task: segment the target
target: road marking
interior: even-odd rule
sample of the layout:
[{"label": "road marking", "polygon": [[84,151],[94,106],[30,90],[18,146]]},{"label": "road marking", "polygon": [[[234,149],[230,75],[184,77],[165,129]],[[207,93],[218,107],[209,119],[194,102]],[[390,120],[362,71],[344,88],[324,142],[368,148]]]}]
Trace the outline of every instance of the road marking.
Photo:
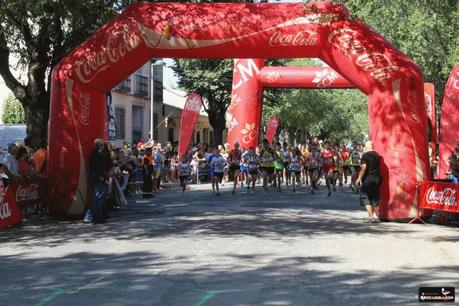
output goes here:
[{"label": "road marking", "polygon": [[70,291],[66,289],[62,289],[58,288],[59,289],[56,289],[48,296],[39,302],[36,306],[43,306],[47,305],[53,300],[59,296],[65,294],[69,292]]},{"label": "road marking", "polygon": [[202,306],[210,299],[219,294],[219,291],[206,291],[205,295],[195,304],[193,305],[196,306]]}]

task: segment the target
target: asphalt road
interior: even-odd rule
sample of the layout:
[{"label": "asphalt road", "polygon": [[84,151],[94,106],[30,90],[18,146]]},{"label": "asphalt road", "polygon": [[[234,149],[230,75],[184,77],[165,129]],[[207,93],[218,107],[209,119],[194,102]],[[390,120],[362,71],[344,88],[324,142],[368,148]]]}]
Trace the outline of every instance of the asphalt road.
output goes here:
[{"label": "asphalt road", "polygon": [[139,200],[114,213],[107,224],[89,225],[73,221],[34,222],[0,232],[0,305],[162,305],[166,306],[245,305],[417,305],[418,286],[455,286],[459,291],[459,232],[457,228],[432,225],[386,223],[362,224],[365,214],[358,205],[357,195],[340,190],[328,199],[324,189],[313,196],[304,188],[295,194],[270,192],[266,197],[261,191],[252,195],[240,190],[233,196],[226,185],[221,197],[212,196],[208,185],[193,186],[183,198],[176,190],[162,190],[151,202]]}]

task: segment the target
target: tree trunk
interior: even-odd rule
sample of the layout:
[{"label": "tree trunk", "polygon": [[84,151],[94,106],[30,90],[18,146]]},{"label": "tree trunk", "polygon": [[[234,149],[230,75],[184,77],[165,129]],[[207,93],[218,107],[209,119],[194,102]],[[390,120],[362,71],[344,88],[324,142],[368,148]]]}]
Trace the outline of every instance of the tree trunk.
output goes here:
[{"label": "tree trunk", "polygon": [[40,99],[40,103],[36,105],[31,105],[31,103],[27,103],[24,107],[25,113],[25,117],[27,129],[27,136],[30,138],[32,147],[36,149],[47,146],[48,127],[49,109],[49,99],[44,100]]},{"label": "tree trunk", "polygon": [[213,129],[214,133],[214,138],[213,140],[215,145],[222,145],[223,143],[223,132],[226,126],[225,124],[226,122],[225,118],[213,118],[211,119],[209,115],[209,121]]}]

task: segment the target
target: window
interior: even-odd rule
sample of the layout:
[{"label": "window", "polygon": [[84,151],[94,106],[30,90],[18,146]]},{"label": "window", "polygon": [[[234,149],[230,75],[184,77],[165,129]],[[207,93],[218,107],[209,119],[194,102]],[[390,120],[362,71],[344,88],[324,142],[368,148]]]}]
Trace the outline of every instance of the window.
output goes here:
[{"label": "window", "polygon": [[117,139],[125,139],[126,116],[126,112],[124,108],[116,107],[115,110],[115,120],[117,128]]},{"label": "window", "polygon": [[208,142],[212,145],[216,144],[214,142],[214,133],[213,131],[209,131],[209,135],[210,141]]},{"label": "window", "polygon": [[208,134],[209,136],[209,130],[206,128],[204,128],[203,131],[203,135],[204,143],[209,143],[209,139]]},{"label": "window", "polygon": [[155,80],[154,83],[154,101],[158,102],[162,102],[163,98],[163,91],[162,82],[157,80]]},{"label": "window", "polygon": [[168,141],[170,142],[174,142],[174,128],[169,128],[168,131]]},{"label": "window", "polygon": [[197,131],[196,136],[196,141],[197,143],[201,143],[201,131]]},{"label": "window", "polygon": [[144,120],[143,119],[144,111],[143,107],[134,105],[132,107],[132,138],[133,142],[138,142],[136,141],[142,139],[143,124]]},{"label": "window", "polygon": [[131,89],[131,78],[129,77],[126,79],[118,85],[115,88],[116,91],[127,93],[130,93]]},{"label": "window", "polygon": [[146,98],[148,97],[149,89],[148,91],[149,86],[148,82],[148,78],[144,76],[138,75],[136,75],[135,78],[136,85],[135,90],[135,95],[140,96]]}]

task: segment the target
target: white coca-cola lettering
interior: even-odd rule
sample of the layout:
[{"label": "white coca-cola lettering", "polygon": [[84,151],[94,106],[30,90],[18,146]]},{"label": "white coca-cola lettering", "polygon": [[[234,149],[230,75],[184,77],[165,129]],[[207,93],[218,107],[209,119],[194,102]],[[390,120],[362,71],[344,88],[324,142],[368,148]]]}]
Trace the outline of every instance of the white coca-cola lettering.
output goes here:
[{"label": "white coca-cola lettering", "polygon": [[39,196],[38,189],[39,191],[39,185],[37,184],[31,184],[27,186],[25,186],[19,185],[16,192],[16,202],[38,200]]},{"label": "white coca-cola lettering", "polygon": [[192,112],[199,113],[200,110],[202,105],[200,100],[198,96],[191,98],[186,105],[186,109]]},{"label": "white coca-cola lettering", "polygon": [[334,31],[329,35],[328,40],[330,44],[341,50],[344,54],[352,59],[355,55],[354,63],[358,66],[362,68],[365,72],[369,72],[370,76],[377,81],[382,83],[391,78],[390,71],[397,71],[399,68],[393,64],[387,56],[381,53],[375,52],[371,52],[356,38],[357,32],[349,29],[342,29]]},{"label": "white coca-cola lettering", "polygon": [[418,122],[419,117],[418,113],[418,109],[417,96],[415,91],[411,90],[408,91],[408,95],[407,97],[410,109],[410,117],[414,122]]},{"label": "white coca-cola lettering", "polygon": [[447,206],[451,206],[455,207],[457,206],[456,199],[456,190],[452,188],[446,188],[443,190],[438,190],[440,191],[435,190],[435,187],[431,187],[428,191],[427,194],[427,198],[426,200],[428,204],[437,205]]},{"label": "white coca-cola lettering", "polygon": [[[140,42],[139,36],[131,30],[129,26],[125,25],[121,30],[112,33],[108,39],[106,46],[94,55],[84,55],[77,61],[75,71],[79,80],[84,83],[89,83],[101,72],[105,70],[113,64],[115,64],[121,59],[126,56],[127,52],[130,52],[139,46]],[[122,34],[122,40],[119,44],[118,37]]]},{"label": "white coca-cola lettering", "polygon": [[81,93],[79,98],[80,112],[79,122],[83,125],[87,126],[89,124],[90,110],[90,95],[87,93]]},{"label": "white coca-cola lettering", "polygon": [[329,71],[329,69],[324,69],[323,71],[315,73],[315,77],[312,82],[317,83],[317,87],[322,88],[328,87],[332,85],[334,81],[338,78],[338,74],[337,73],[333,71]]},{"label": "white coca-cola lettering", "polygon": [[308,30],[304,30],[296,33],[284,33],[281,31],[276,31],[269,39],[269,44],[271,47],[280,46],[292,46],[296,47],[311,46],[315,46],[319,44],[317,32],[312,31]]},{"label": "white coca-cola lettering", "polygon": [[388,71],[397,71],[398,67],[394,66],[390,60],[384,54],[380,53],[366,53],[359,56],[355,59],[355,65],[362,67],[363,71],[369,72],[372,77],[379,82],[383,82],[391,77]]},{"label": "white coca-cola lettering", "polygon": [[10,208],[8,203],[7,202],[3,202],[1,203],[0,204],[0,219],[3,220],[8,218],[11,217],[12,213],[11,208]]},{"label": "white coca-cola lettering", "polygon": [[425,99],[425,107],[427,112],[429,112],[433,109],[432,108],[431,102],[432,104],[432,99],[430,95],[426,93],[424,93]]}]

